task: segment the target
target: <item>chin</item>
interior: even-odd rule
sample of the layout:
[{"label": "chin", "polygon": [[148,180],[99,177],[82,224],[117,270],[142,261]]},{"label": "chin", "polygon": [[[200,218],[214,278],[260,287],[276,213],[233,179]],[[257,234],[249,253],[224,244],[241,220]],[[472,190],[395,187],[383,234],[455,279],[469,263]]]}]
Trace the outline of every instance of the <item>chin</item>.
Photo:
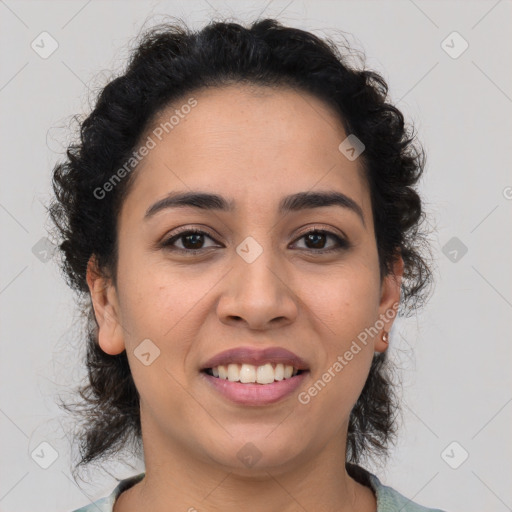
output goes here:
[{"label": "chin", "polygon": [[290,466],[295,467],[305,448],[290,443],[290,439],[298,438],[297,434],[283,431],[278,436],[275,431],[269,435],[273,428],[264,428],[260,427],[254,427],[254,436],[249,432],[253,429],[248,429],[247,435],[237,435],[221,443],[215,443],[216,451],[208,450],[213,445],[207,442],[203,453],[208,453],[208,459],[216,461],[236,474],[255,477],[259,474],[268,477],[268,471],[273,470],[285,469]]}]

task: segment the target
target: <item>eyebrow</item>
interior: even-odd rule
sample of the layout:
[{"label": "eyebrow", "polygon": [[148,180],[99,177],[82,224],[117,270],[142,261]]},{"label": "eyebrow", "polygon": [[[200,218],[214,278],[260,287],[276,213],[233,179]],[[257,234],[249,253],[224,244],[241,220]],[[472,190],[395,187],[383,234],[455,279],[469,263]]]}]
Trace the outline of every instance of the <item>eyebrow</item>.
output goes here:
[{"label": "eyebrow", "polygon": [[[158,201],[148,208],[143,218],[148,219],[157,213],[165,209],[189,207],[207,210],[212,210],[226,212],[233,212],[235,209],[235,203],[233,199],[227,199],[217,194],[197,191],[191,191],[187,192],[172,192],[162,199]],[[333,206],[341,207],[352,211],[358,215],[364,226],[366,225],[362,209],[354,200],[342,193],[333,191],[328,191],[324,192],[300,192],[284,197],[280,202],[278,208],[278,213],[282,214],[309,209]]]}]

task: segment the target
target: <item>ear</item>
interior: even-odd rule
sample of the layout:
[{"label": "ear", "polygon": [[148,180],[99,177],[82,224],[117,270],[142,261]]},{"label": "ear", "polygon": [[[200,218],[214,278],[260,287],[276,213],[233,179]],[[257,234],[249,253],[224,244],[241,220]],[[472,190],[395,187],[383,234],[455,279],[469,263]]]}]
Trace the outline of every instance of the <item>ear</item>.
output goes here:
[{"label": "ear", "polygon": [[87,268],[86,278],[90,293],[96,320],[98,324],[98,342],[102,350],[106,353],[112,355],[116,355],[122,352],[125,348],[122,326],[119,319],[120,315],[117,297],[117,292],[110,278],[105,277],[98,268],[96,257],[93,255],[89,260]]},{"label": "ear", "polygon": [[389,340],[389,332],[396,317],[398,312],[398,306],[400,302],[401,287],[404,266],[403,257],[399,254],[394,261],[392,271],[388,275],[383,278],[381,286],[381,297],[379,307],[379,319],[382,319],[384,325],[375,338],[375,345],[374,347],[376,352],[383,352],[388,348],[388,344],[382,338],[384,332],[388,333]]}]

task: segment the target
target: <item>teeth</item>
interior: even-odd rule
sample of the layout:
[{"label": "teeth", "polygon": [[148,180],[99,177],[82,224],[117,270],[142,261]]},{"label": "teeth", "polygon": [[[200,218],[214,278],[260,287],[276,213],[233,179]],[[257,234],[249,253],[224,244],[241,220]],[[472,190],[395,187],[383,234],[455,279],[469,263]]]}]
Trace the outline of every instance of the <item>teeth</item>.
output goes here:
[{"label": "teeth", "polygon": [[212,373],[215,377],[233,382],[269,384],[275,381],[279,381],[290,378],[298,373],[297,369],[290,365],[285,365],[280,363],[273,366],[270,362],[258,367],[253,365],[244,363],[240,365],[235,363],[227,365],[220,365],[211,369]]},{"label": "teeth", "polygon": [[227,377],[229,381],[235,382],[240,380],[240,372],[237,364],[229,364],[227,370]]},{"label": "teeth", "polygon": [[276,365],[274,377],[276,381],[280,381],[284,379],[284,365],[280,363]]},{"label": "teeth", "polygon": [[[257,374],[257,368],[252,365],[242,364],[239,373],[239,377],[237,380],[243,383],[252,383],[256,382]],[[233,366],[238,369],[238,364],[233,364],[229,366]]]},{"label": "teeth", "polygon": [[257,368],[256,377],[256,382],[263,384],[268,384],[274,382],[274,378],[275,374],[272,364],[268,363],[264,365]]},{"label": "teeth", "polygon": [[[217,369],[219,374],[219,378],[222,379],[226,379],[228,378],[227,367],[223,365],[221,365],[217,367]],[[212,369],[212,373],[213,371],[215,369]]]}]

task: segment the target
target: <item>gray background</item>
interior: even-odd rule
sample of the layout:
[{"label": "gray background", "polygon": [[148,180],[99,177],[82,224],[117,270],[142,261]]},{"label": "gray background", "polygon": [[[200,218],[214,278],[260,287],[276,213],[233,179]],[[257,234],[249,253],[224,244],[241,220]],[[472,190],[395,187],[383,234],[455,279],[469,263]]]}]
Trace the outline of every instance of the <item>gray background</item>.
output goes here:
[{"label": "gray background", "polygon": [[[437,284],[433,297],[421,314],[395,324],[390,352],[400,366],[403,383],[403,421],[400,440],[386,468],[374,468],[380,478],[416,502],[456,512],[512,510],[512,445],[510,438],[512,412],[511,359],[512,278],[511,265],[512,199],[511,152],[512,112],[511,39],[512,5],[506,1],[296,1],[252,2],[205,1],[181,2],[60,1],[36,2],[0,0],[1,63],[0,67],[1,157],[0,219],[2,243],[0,278],[1,335],[0,442],[0,510],[14,512],[36,509],[40,512],[70,511],[111,492],[117,480],[139,471],[143,466],[109,465],[106,470],[92,468],[78,484],[71,478],[70,425],[54,398],[84,377],[73,297],[52,261],[44,262],[45,204],[50,195],[50,171],[65,147],[71,115],[87,113],[95,92],[125,61],[128,43],[136,36],[149,15],[148,26],[160,20],[158,14],[174,14],[197,28],[212,17],[230,16],[236,21],[253,20],[259,13],[328,37],[343,29],[353,45],[367,54],[367,66],[381,72],[389,82],[392,101],[414,122],[428,155],[427,171],[421,186],[432,225]],[[467,50],[455,59],[443,49],[442,42],[455,30],[470,44]],[[43,59],[30,45],[45,30],[58,42],[57,51]],[[47,441],[59,455],[47,470],[39,466],[51,451],[39,445]],[[444,46],[453,54],[461,49],[462,40],[450,36]],[[465,451],[470,456],[461,464]]]}]

